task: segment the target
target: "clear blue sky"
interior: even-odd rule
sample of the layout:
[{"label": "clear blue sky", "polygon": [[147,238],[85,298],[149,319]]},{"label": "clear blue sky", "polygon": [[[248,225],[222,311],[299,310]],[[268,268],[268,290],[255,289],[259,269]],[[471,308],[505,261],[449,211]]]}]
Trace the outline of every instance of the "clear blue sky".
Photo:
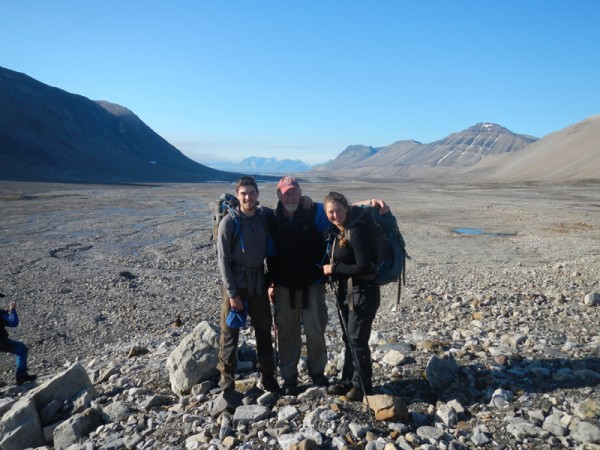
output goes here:
[{"label": "clear blue sky", "polygon": [[129,108],[154,130],[193,159],[205,163],[217,160],[238,161],[249,155],[299,159],[311,164],[331,159],[352,144],[383,146],[407,138],[429,143],[480,122],[494,122],[520,133],[541,137],[600,112],[600,0],[419,1],[382,0],[378,1],[260,1],[54,0],[4,0],[0,2],[0,66],[28,74],[41,82],[97,100],[107,100]]}]

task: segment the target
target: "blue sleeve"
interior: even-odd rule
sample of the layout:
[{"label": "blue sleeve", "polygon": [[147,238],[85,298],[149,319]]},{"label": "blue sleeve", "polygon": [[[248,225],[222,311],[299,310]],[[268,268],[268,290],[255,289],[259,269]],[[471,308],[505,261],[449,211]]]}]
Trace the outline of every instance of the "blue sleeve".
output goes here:
[{"label": "blue sleeve", "polygon": [[7,311],[1,316],[5,323],[7,327],[17,327],[19,323],[18,315],[15,309],[11,311]]},{"label": "blue sleeve", "polygon": [[329,228],[331,224],[328,219],[325,213],[324,206],[322,203],[316,203],[315,226],[316,224],[317,231],[321,234],[325,232]]},{"label": "blue sleeve", "polygon": [[267,244],[266,255],[267,257],[276,255],[276,248],[273,240],[270,234],[271,233],[267,234]]}]

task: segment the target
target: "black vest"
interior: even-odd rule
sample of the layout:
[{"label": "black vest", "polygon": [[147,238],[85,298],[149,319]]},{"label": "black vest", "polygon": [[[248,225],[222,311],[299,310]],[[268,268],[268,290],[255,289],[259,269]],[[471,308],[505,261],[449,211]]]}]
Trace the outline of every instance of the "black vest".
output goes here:
[{"label": "black vest", "polygon": [[306,287],[323,277],[321,265],[325,250],[324,239],[318,232],[315,223],[317,206],[315,203],[309,210],[299,206],[292,219],[285,217],[283,210],[283,206],[279,201],[274,216],[269,219],[269,230],[276,248],[276,254],[269,268],[274,282],[291,289],[298,289]]}]

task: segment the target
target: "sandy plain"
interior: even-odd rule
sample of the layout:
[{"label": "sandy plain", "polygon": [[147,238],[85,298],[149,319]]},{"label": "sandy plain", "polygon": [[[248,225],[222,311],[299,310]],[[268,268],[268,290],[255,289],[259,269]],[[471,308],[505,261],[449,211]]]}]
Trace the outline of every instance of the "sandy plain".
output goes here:
[{"label": "sandy plain", "polygon": [[[129,346],[136,341],[157,339],[171,332],[170,323],[179,316],[187,323],[206,319],[217,322],[219,280],[211,237],[211,222],[208,203],[224,192],[233,192],[232,184],[124,185],[71,185],[0,182],[0,250],[3,262],[0,271],[0,291],[8,296],[3,301],[18,300],[22,326],[10,331],[13,338],[25,341],[30,347],[30,366],[34,372],[51,374],[68,363],[101,354],[107,345]],[[398,219],[412,258],[408,265],[404,302],[426,290],[455,294],[478,289],[461,283],[475,272],[493,277],[496,284],[509,277],[511,283],[526,284],[531,271],[546,271],[549,278],[557,276],[553,268],[565,266],[564,277],[573,279],[571,296],[578,297],[600,289],[600,184],[535,185],[404,183],[367,183],[357,182],[303,183],[304,193],[319,202],[330,189],[342,192],[352,201],[378,196],[388,202]],[[12,381],[13,357],[0,354],[0,372],[5,382]],[[274,183],[261,183],[261,203],[271,206],[276,202]],[[490,234],[462,235],[453,231],[458,228],[475,228]],[[395,290],[383,289],[384,303],[394,304]],[[524,280],[513,279],[521,273]],[[408,329],[419,324],[405,324]]]}]

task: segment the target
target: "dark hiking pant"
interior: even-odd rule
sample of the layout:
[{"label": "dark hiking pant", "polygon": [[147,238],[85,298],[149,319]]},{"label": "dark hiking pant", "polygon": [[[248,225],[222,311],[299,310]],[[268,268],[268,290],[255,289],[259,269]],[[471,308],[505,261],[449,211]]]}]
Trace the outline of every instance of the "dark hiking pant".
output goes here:
[{"label": "dark hiking pant", "polygon": [[[272,319],[270,304],[266,289],[262,289],[263,292],[255,296],[249,296],[246,290],[240,290],[240,296],[248,301],[250,319],[255,332],[257,357],[258,361],[258,368],[261,374],[267,374],[274,373],[273,347],[271,335]],[[230,308],[229,296],[223,285],[222,287],[222,303],[220,319],[220,324],[221,330],[218,368],[220,372],[232,375],[235,371],[237,363],[237,354],[239,338],[239,329],[228,327],[226,321]]]},{"label": "dark hiking pant", "polygon": [[342,375],[342,381],[350,381],[354,387],[361,388],[361,378],[368,395],[372,392],[372,367],[371,354],[368,342],[370,337],[373,322],[380,304],[380,293],[379,286],[371,281],[357,281],[351,288],[350,296],[345,283],[340,283],[340,288],[338,292],[338,301],[342,316],[347,326],[348,336],[344,333],[343,338],[345,346],[345,357]]}]

